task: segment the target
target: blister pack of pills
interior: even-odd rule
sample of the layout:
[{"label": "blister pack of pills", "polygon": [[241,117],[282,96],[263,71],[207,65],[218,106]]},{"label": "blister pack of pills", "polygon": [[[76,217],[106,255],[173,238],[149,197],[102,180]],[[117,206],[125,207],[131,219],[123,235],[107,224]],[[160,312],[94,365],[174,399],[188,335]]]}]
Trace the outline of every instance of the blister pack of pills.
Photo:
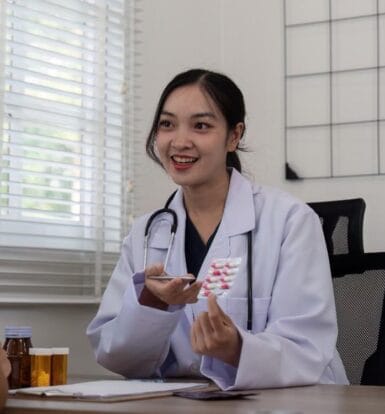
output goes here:
[{"label": "blister pack of pills", "polygon": [[213,259],[211,263],[206,276],[204,277],[203,284],[199,293],[198,297],[203,298],[213,294],[217,296],[223,296],[227,294],[233,283],[238,273],[241,261],[241,257],[236,257],[232,258],[227,258]]}]

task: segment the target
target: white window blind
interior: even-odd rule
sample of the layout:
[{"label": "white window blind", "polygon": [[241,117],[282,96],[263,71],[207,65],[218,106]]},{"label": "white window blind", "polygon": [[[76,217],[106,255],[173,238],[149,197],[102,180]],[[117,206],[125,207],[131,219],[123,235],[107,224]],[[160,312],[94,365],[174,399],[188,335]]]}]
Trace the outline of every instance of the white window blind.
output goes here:
[{"label": "white window blind", "polygon": [[127,108],[132,108],[132,104],[127,105],[130,95],[132,59],[134,12],[134,0],[1,0],[0,63],[0,121],[2,126],[0,148],[0,300],[65,301],[97,301],[116,261],[122,239],[128,228],[131,207],[130,188],[132,181],[132,125],[127,125]]}]

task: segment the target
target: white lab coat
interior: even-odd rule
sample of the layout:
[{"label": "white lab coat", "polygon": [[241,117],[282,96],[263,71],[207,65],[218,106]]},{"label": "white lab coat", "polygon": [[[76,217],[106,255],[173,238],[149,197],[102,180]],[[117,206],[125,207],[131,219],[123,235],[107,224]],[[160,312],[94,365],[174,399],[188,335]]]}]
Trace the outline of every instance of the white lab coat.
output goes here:
[{"label": "white lab coat", "polygon": [[[307,205],[276,189],[254,185],[235,170],[233,170],[222,220],[197,278],[203,279],[213,258],[242,257],[242,262],[237,277],[227,296],[218,298],[218,303],[236,324],[242,339],[242,351],[237,369],[215,358],[197,355],[192,350],[190,342],[190,329],[194,316],[206,308],[206,299],[201,299],[195,304],[182,307],[174,306],[165,311],[139,305],[138,298],[144,282],[143,265],[144,228],[149,215],[139,218],[124,241],[120,258],[103,297],[98,313],[88,327],[87,332],[99,363],[108,369],[127,377],[174,376],[202,376],[212,379],[223,389],[239,389],[277,387],[322,383],[347,383],[345,372],[336,350],[337,326],[331,275],[319,218]],[[167,271],[174,275],[187,274],[184,249],[185,217],[181,188],[169,206],[176,211],[179,224]],[[170,215],[164,215],[154,222],[149,240],[148,264],[164,261],[170,233]],[[251,333],[246,331],[247,299],[247,240],[246,233],[253,230],[253,329]]]}]

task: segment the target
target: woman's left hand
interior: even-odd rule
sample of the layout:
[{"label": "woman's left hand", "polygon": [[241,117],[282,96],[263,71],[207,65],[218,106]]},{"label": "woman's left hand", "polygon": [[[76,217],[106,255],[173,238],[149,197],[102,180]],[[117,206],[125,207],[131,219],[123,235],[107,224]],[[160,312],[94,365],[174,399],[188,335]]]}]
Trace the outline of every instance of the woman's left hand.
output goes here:
[{"label": "woman's left hand", "polygon": [[1,347],[1,343],[0,345],[0,369],[2,372],[5,378],[7,378],[11,372],[11,365],[6,353]]},{"label": "woman's left hand", "polygon": [[204,312],[200,313],[194,322],[191,329],[191,342],[194,352],[219,359],[236,367],[238,366],[241,352],[242,340],[235,325],[229,316],[224,313],[217,303],[215,294],[208,297],[208,312]]}]

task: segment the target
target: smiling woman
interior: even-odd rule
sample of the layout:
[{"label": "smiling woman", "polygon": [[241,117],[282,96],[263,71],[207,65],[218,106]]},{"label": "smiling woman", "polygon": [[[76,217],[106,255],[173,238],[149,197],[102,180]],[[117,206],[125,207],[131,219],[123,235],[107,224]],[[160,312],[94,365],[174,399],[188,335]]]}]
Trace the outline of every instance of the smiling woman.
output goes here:
[{"label": "smiling woman", "polygon": [[[176,231],[173,248],[169,255],[167,250],[170,230],[170,214],[156,214],[148,240],[148,266],[143,270],[143,246],[147,245],[144,234],[149,215],[139,218],[124,241],[121,256],[108,285],[98,312],[87,330],[98,361],[104,366],[127,377],[174,376],[202,376],[214,381],[223,389],[280,387],[319,383],[347,383],[346,375],[336,349],[337,325],[328,257],[319,218],[308,206],[291,196],[278,190],[254,184],[242,176],[240,162],[237,153],[245,128],[245,107],[241,91],[228,76],[201,69],[194,69],[178,75],[167,85],[160,98],[146,146],[148,153],[153,160],[160,164],[179,188],[168,204],[181,224]],[[167,280],[159,277],[166,272],[176,277]]]}]

